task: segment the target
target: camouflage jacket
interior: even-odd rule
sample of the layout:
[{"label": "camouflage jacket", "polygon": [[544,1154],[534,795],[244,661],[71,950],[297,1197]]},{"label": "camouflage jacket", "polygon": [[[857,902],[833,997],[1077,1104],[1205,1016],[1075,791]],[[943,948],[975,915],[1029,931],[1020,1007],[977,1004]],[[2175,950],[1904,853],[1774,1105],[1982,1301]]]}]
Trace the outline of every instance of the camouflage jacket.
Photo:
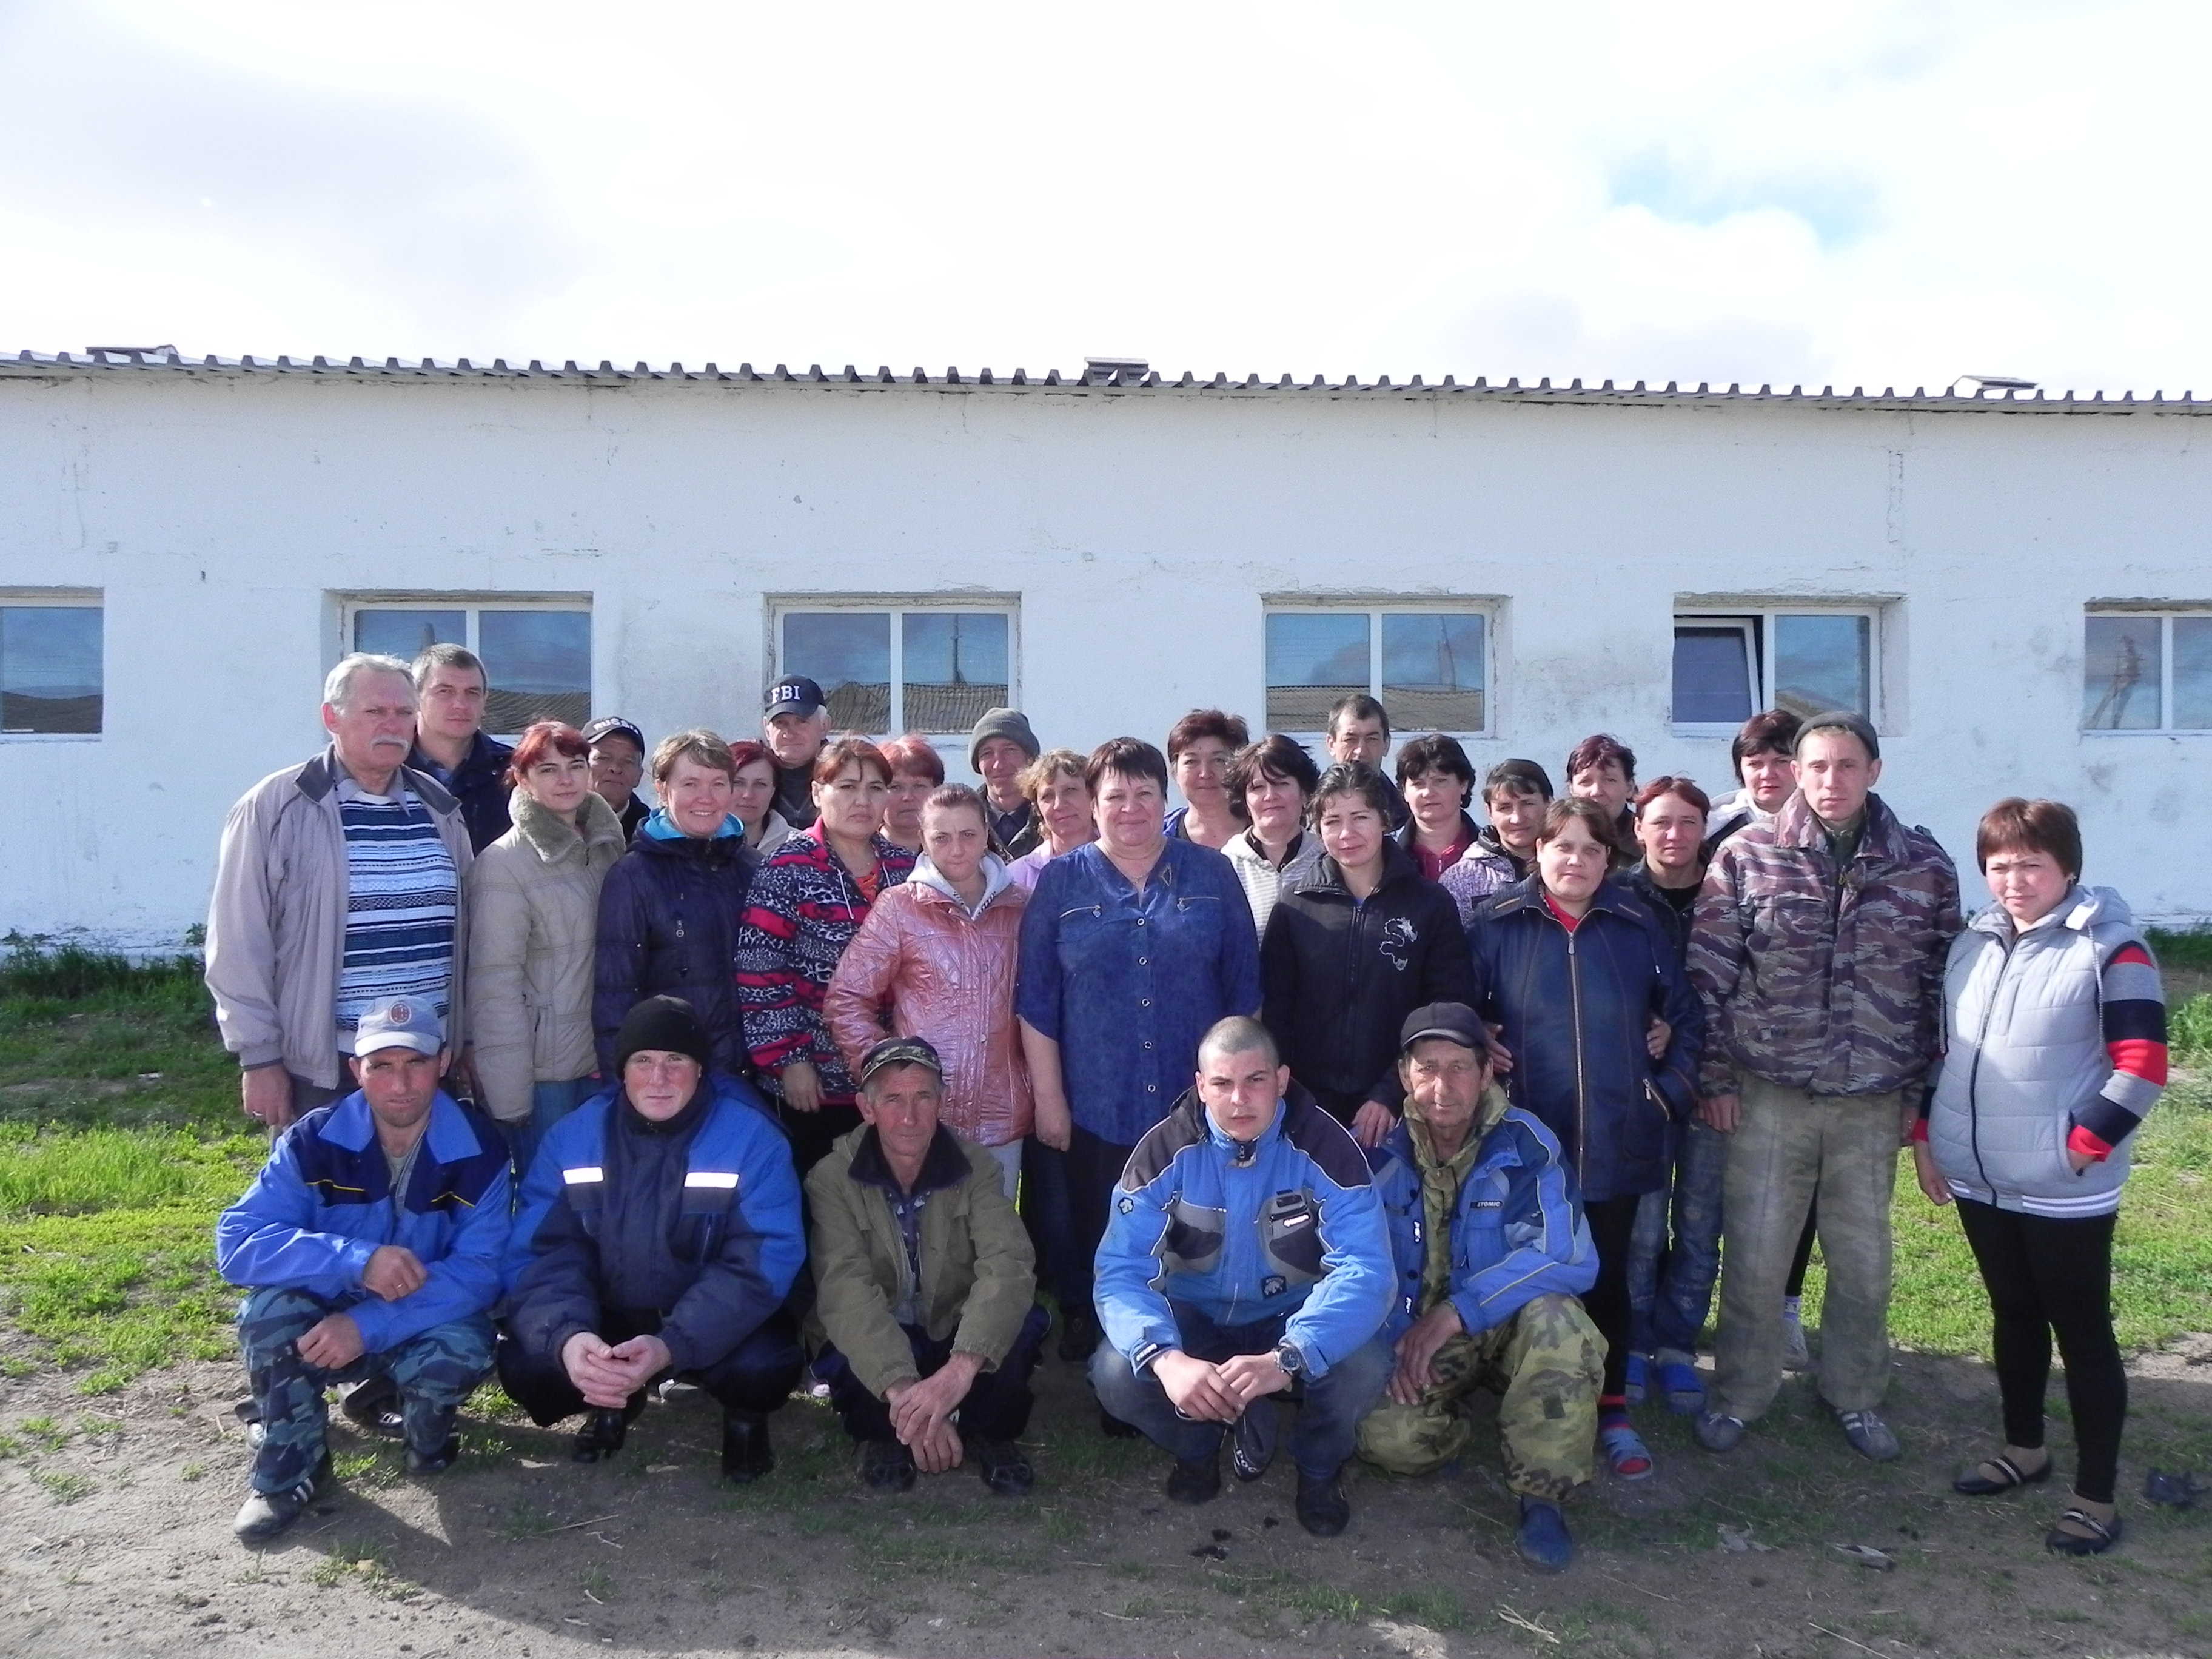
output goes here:
[{"label": "camouflage jacket", "polygon": [[1950,860],[1926,830],[1905,827],[1877,796],[1869,795],[1864,833],[1839,884],[1821,825],[1801,795],[1793,795],[1770,824],[1745,829],[1717,849],[1692,914],[1689,975],[1705,1005],[1709,1021],[1698,1089],[1705,1098],[1737,1092],[1741,1072],[1820,1095],[1887,1094],[1920,1083],[1941,1043],[1947,947],[1962,928],[1957,876]]}]

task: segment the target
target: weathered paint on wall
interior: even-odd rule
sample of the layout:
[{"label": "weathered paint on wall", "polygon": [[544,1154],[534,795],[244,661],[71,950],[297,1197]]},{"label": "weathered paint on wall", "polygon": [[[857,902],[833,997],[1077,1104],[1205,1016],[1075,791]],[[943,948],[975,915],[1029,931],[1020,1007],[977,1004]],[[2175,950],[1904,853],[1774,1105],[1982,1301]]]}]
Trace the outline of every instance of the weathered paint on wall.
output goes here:
[{"label": "weathered paint on wall", "polygon": [[106,731],[93,739],[0,739],[0,923],[33,933],[79,928],[135,945],[173,940],[203,913],[222,815],[252,780],[317,748],[319,678],[339,653],[339,595],[370,591],[591,596],[596,706],[660,732],[702,721],[732,734],[754,729],[775,596],[970,592],[1018,598],[1018,696],[1046,742],[1084,748],[1124,730],[1154,738],[1195,704],[1261,712],[1264,601],[1340,594],[1494,598],[1493,734],[1468,745],[1478,763],[1526,754],[1553,769],[1580,735],[1609,729],[1637,750],[1645,775],[1672,769],[1730,787],[1725,743],[1668,730],[1671,617],[1678,599],[1881,600],[1882,793],[1970,866],[1974,818],[2003,793],[2055,794],[2083,812],[2090,871],[2152,915],[2212,914],[2212,872],[2198,852],[2212,810],[2211,738],[2080,732],[2084,604],[2212,599],[2212,453],[2200,415],[1843,407],[1781,401],[1552,404],[1395,394],[667,381],[622,384],[121,374],[0,376],[0,588],[97,588],[106,600]]}]

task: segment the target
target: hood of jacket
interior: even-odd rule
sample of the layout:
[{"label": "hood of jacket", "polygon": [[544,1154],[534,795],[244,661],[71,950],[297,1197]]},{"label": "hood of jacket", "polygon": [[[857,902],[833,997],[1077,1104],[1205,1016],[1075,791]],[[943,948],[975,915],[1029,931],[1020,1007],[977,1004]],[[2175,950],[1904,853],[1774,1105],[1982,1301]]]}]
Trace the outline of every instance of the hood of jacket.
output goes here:
[{"label": "hood of jacket", "polygon": [[2001,903],[1994,902],[1976,914],[1967,924],[1969,929],[2003,939],[2014,937],[2016,933],[2052,925],[2086,934],[2101,925],[2133,926],[2135,919],[2130,907],[2118,892],[2108,887],[2088,887],[2076,881],[2056,908],[2026,930],[2018,929]]},{"label": "hood of jacket", "polygon": [[909,883],[957,906],[970,915],[979,915],[1012,886],[1005,862],[994,854],[985,854],[981,865],[986,884],[982,898],[971,908],[925,853],[917,857]]}]

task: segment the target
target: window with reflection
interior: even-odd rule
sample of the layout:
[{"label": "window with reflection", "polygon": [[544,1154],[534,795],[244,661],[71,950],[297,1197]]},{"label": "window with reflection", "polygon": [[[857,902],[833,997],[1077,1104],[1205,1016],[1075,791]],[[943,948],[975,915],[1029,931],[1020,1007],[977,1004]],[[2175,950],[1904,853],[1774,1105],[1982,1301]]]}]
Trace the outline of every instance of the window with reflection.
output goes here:
[{"label": "window with reflection", "polygon": [[2180,732],[2212,730],[2212,613],[2134,611],[2087,614],[2085,619],[2081,720],[2084,730],[2112,732]]},{"label": "window with reflection", "polygon": [[1265,617],[1266,722],[1268,729],[1290,734],[1325,731],[1330,708],[1346,696],[1366,693],[1383,702],[1394,731],[1480,734],[1487,729],[1486,612],[1478,610],[1377,606],[1276,608]]},{"label": "window with reflection", "polygon": [[885,736],[910,731],[939,736],[969,732],[988,708],[1015,704],[1013,616],[1009,611],[907,606],[793,606],[777,613],[777,674],[812,678],[824,691],[833,728]]},{"label": "window with reflection", "polygon": [[474,652],[484,662],[489,685],[483,729],[500,736],[515,736],[538,720],[550,719],[580,726],[591,718],[591,612],[575,605],[500,604],[434,605],[360,601],[351,606],[349,644],[352,650],[386,654],[407,662],[434,643],[459,644]]},{"label": "window with reflection", "polygon": [[1781,708],[1804,717],[1840,709],[1875,717],[1875,637],[1876,614],[1873,610],[1776,610],[1731,614],[1681,613],[1675,617],[1673,649],[1671,720],[1675,726],[1732,731],[1762,709]]},{"label": "window with reflection", "polygon": [[0,601],[0,732],[7,735],[89,735],[102,732],[104,714],[103,608],[97,605]]}]

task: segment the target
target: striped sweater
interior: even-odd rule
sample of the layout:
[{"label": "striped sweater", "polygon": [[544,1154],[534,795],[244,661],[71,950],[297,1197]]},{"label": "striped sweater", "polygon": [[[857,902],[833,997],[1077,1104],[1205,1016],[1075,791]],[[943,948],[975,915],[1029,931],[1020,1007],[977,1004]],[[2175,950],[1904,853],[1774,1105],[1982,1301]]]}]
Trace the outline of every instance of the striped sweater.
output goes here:
[{"label": "striped sweater", "polygon": [[337,1039],[342,1050],[350,1051],[354,1027],[372,1007],[393,998],[411,998],[428,1002],[448,1027],[459,901],[459,874],[430,810],[403,786],[396,798],[369,795],[347,780],[338,786],[338,809],[347,859],[348,902],[336,1008]]}]

